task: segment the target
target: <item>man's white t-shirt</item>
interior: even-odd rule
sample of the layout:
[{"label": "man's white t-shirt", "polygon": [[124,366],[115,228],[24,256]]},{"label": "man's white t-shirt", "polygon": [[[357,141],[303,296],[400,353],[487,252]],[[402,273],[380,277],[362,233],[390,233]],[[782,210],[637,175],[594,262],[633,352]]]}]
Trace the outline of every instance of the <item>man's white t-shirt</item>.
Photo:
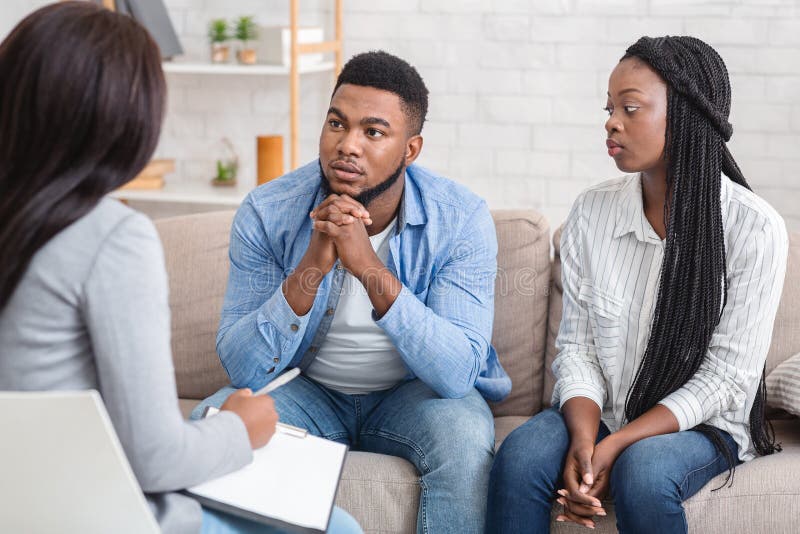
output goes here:
[{"label": "man's white t-shirt", "polygon": [[[409,372],[391,340],[372,318],[373,306],[364,287],[359,280],[347,272],[332,322],[326,337],[319,349],[318,354],[305,373],[310,378],[331,389],[347,394],[360,394],[389,389],[403,379]],[[385,266],[389,256],[389,242],[398,222],[395,218],[381,233],[369,237],[373,249]]]}]

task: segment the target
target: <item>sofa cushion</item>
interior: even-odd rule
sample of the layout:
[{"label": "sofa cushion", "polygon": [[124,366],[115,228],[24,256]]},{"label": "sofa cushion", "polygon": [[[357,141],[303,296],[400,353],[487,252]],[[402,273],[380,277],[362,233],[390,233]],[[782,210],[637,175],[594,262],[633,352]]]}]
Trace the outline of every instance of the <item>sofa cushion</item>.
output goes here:
[{"label": "sofa cushion", "polygon": [[766,372],[767,376],[779,363],[800,352],[800,312],[798,312],[797,304],[800,299],[800,231],[789,234],[790,245],[786,275],[781,300],[775,321],[770,349],[768,355]]},{"label": "sofa cushion", "polygon": [[555,380],[552,370],[552,365],[556,355],[555,342],[557,336],[563,309],[562,303],[563,289],[561,276],[562,270],[560,258],[560,242],[562,227],[558,227],[554,233],[552,239],[554,255],[551,267],[551,277],[549,289],[549,299],[547,333],[543,376],[543,390],[542,407],[550,407]]},{"label": "sofa cushion", "polygon": [[[163,243],[170,284],[170,305],[172,313],[172,347],[179,397],[199,399],[208,396],[228,382],[215,351],[215,338],[227,279],[229,233],[234,211],[183,216],[158,220],[156,225]],[[497,415],[530,415],[540,409],[542,371],[547,305],[547,286],[549,279],[549,229],[544,217],[532,211],[494,211],[499,246],[494,329],[493,340],[503,366],[511,374],[513,389],[509,399],[492,407]]]},{"label": "sofa cushion", "polygon": [[365,532],[400,533],[413,533],[416,529],[420,492],[419,476],[412,464],[401,458],[379,454],[350,451],[347,456],[335,503],[346,510],[355,517]]},{"label": "sofa cushion", "polygon": [[785,411],[796,416],[800,416],[800,353],[798,353],[778,365],[768,376],[766,380],[767,394],[768,399],[771,406]]},{"label": "sofa cushion", "polygon": [[550,273],[549,227],[544,217],[534,211],[493,211],[498,239],[498,275],[495,292],[495,316],[492,342],[497,351],[501,363],[512,379],[512,393],[503,402],[490,404],[495,416],[529,416],[541,410],[543,360],[546,331],[547,307],[547,295]]},{"label": "sofa cushion", "polygon": [[234,211],[226,211],[176,217],[158,220],[155,224],[163,244],[170,289],[170,304],[172,320],[172,349],[179,397],[201,399],[207,397],[229,382],[215,351],[215,340],[227,278],[229,234]]},{"label": "sofa cushion", "polygon": [[498,450],[501,444],[508,436],[515,429],[530,419],[530,416],[504,416],[504,417],[495,417],[495,450]]}]

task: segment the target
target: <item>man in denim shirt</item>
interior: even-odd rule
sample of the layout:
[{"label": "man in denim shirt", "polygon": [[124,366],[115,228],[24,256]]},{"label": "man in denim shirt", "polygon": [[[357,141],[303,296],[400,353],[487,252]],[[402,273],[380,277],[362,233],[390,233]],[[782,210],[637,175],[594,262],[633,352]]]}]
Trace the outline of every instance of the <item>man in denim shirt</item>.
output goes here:
[{"label": "man in denim shirt", "polygon": [[[238,211],[231,231],[229,280],[217,340],[217,351],[234,387],[259,389],[287,369],[299,367],[304,373],[272,394],[282,422],[306,428],[313,434],[349,444],[353,449],[403,457],[420,472],[421,497],[417,525],[419,533],[483,532],[487,483],[493,456],[494,430],[492,415],[484,399],[501,401],[512,386],[491,345],[497,246],[493,222],[485,202],[468,190],[413,164],[424,144],[420,134],[427,110],[427,90],[417,71],[404,61],[381,51],[352,57],[339,76],[320,138],[320,159],[252,191]],[[233,388],[225,388],[202,404],[220,405]]]}]

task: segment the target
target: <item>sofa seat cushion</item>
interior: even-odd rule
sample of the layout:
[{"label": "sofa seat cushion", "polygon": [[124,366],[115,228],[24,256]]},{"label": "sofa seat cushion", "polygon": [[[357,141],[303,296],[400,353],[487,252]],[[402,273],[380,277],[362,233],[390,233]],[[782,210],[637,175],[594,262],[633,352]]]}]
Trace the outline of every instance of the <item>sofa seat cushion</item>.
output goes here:
[{"label": "sofa seat cushion", "polygon": [[420,494],[419,476],[413,465],[407,461],[398,457],[372,453],[352,451],[348,453],[337,495],[336,504],[351,513],[358,521],[365,532],[397,533],[415,532]]},{"label": "sofa seat cushion", "polygon": [[530,419],[530,417],[516,416],[507,416],[503,417],[495,417],[495,450],[498,450],[503,441],[515,429]]}]

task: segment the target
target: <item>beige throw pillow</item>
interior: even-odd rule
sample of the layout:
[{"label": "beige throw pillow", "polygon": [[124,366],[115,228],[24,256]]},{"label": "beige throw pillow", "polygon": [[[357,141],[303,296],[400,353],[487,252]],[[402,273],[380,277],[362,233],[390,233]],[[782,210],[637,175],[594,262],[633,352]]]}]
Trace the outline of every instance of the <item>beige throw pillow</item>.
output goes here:
[{"label": "beige throw pillow", "polygon": [[798,353],[778,365],[769,375],[766,379],[767,393],[768,401],[770,406],[781,409],[796,416],[800,416],[800,353]]}]

